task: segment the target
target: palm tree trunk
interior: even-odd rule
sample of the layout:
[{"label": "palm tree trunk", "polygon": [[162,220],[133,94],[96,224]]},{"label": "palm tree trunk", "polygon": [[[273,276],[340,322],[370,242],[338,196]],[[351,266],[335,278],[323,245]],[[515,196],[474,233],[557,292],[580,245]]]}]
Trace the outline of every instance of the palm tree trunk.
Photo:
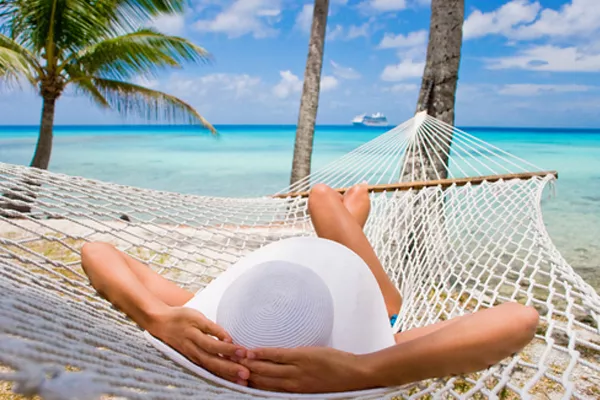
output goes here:
[{"label": "palm tree trunk", "polygon": [[[454,126],[454,118],[455,98],[461,54],[462,40],[462,28],[464,20],[464,0],[432,0],[430,28],[427,56],[416,112],[423,111],[449,124]],[[406,166],[404,176],[400,179],[405,181],[415,177],[419,180],[446,179],[447,175],[448,156],[452,137],[441,139],[440,137],[436,146],[427,149],[431,157],[431,161],[425,157],[419,157],[419,154],[425,154],[424,149],[419,153],[419,146],[415,146],[409,149],[405,160]]]},{"label": "palm tree trunk", "polygon": [[[47,169],[49,165],[52,147],[53,135],[53,129],[56,101],[58,97],[54,95],[43,95],[43,104],[40,130],[35,152],[33,159],[30,166],[41,169]],[[30,179],[23,179],[18,186],[11,188],[13,193],[4,193],[0,202],[0,216],[15,218],[24,217],[24,214],[29,214],[32,210],[32,205],[35,201],[40,184]],[[2,210],[11,210],[18,213],[17,215],[7,212],[2,212]],[[43,88],[42,93],[47,92]],[[15,201],[19,201],[18,205]]]},{"label": "palm tree trunk", "polygon": [[[462,28],[464,20],[464,0],[432,0],[429,38],[426,61],[416,112],[422,111],[451,125],[454,125],[454,110],[462,43]],[[446,245],[445,241],[443,195],[439,194],[428,198],[415,198],[411,207],[411,218],[408,226],[400,229],[404,230],[407,251],[404,256],[404,265],[409,266],[413,263],[420,263],[426,260],[432,265],[442,265],[446,263],[445,252],[438,251],[432,244],[432,239],[442,247]],[[448,177],[448,157],[452,140],[451,136],[437,137],[434,144],[430,146],[431,140],[422,140],[412,143],[406,152],[401,181],[444,179]],[[430,270],[421,279],[429,279],[427,275],[436,272]],[[417,131],[416,135],[422,138],[425,133]]]},{"label": "palm tree trunk", "polygon": [[53,129],[55,110],[55,106],[57,98],[53,96],[43,97],[43,105],[40,130],[35,152],[31,165],[33,167],[43,169],[47,169],[49,165],[52,149],[53,133]]},{"label": "palm tree trunk", "polygon": [[291,178],[292,184],[310,175],[314,136],[314,132],[317,115],[323,59],[325,37],[329,4],[329,0],[315,0],[312,25],[309,44],[309,49],[304,77],[304,82],[297,128]]}]

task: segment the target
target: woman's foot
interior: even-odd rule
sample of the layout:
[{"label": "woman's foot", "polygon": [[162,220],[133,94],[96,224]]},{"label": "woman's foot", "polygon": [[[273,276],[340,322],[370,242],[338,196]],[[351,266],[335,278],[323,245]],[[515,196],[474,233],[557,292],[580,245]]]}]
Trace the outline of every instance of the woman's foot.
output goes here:
[{"label": "woman's foot", "polygon": [[371,205],[368,189],[368,185],[365,183],[361,183],[350,188],[344,195],[342,200],[345,207],[356,220],[363,229],[369,217]]}]

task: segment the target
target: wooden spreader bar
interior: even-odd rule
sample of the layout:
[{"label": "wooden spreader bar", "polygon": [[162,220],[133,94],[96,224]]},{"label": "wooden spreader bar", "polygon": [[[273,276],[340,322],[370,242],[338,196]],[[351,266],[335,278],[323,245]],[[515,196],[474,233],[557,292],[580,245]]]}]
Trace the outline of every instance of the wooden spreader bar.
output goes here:
[{"label": "wooden spreader bar", "polygon": [[[558,179],[558,171],[542,171],[538,172],[531,172],[508,174],[504,174],[484,176],[459,178],[416,182],[405,182],[390,184],[368,185],[369,192],[399,191],[420,190],[424,188],[440,186],[444,188],[452,186],[463,186],[469,184],[480,184],[484,182],[494,182],[502,180],[523,179],[528,179],[534,177],[543,177],[551,175]],[[308,197],[310,191],[301,191],[299,192],[292,192],[273,195],[274,198],[303,197]],[[335,190],[340,193],[344,193],[351,188],[336,188]]]}]

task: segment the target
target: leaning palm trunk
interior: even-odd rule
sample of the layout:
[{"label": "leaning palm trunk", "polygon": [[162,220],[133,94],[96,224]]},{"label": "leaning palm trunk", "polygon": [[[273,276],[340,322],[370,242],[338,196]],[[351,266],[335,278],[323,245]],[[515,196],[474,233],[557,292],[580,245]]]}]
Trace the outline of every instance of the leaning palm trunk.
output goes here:
[{"label": "leaning palm trunk", "polygon": [[[462,28],[464,20],[464,0],[432,0],[430,28],[426,62],[417,107],[417,112],[425,111],[430,115],[450,125],[454,125],[454,109],[462,42]],[[404,262],[409,263],[415,260],[427,261],[434,265],[443,265],[447,263],[445,251],[437,251],[435,247],[425,245],[430,237],[437,237],[439,246],[446,248],[449,244],[446,239],[444,208],[444,193],[435,192],[431,197],[418,199],[412,202],[410,224],[397,228],[403,230],[407,240],[407,246],[404,252]],[[435,141],[425,140],[431,127],[422,124],[415,126],[414,139],[406,152],[400,181],[427,181],[437,179],[444,179],[448,177],[450,147],[452,140],[452,131],[447,131]]]},{"label": "leaning palm trunk", "polygon": [[[40,169],[48,169],[51,155],[53,136],[53,128],[55,111],[55,107],[57,96],[44,96],[43,102],[40,131],[33,159],[31,163],[32,167]],[[0,199],[0,216],[10,218],[18,214],[10,212],[13,211],[23,214],[30,213],[36,198],[37,189],[39,189],[39,185],[30,179],[23,179],[9,191],[3,193],[3,197],[10,201]]]},{"label": "leaning palm trunk", "polygon": [[53,130],[55,110],[55,106],[57,98],[53,96],[43,98],[43,106],[39,136],[31,166],[37,168],[44,169],[48,169],[51,155],[53,138]]},{"label": "leaning palm trunk", "polygon": [[291,179],[292,184],[310,175],[315,125],[317,116],[323,58],[325,37],[329,4],[329,0],[315,0],[307,61],[304,78],[304,82],[299,115],[294,151]]},{"label": "leaning palm trunk", "polygon": [[[454,116],[455,98],[461,53],[462,39],[462,29],[464,18],[464,0],[432,0],[430,30],[426,63],[416,111],[425,111],[430,115],[449,124],[454,125]],[[448,177],[448,158],[452,137],[450,132],[445,140],[432,147],[428,142],[414,143],[407,155],[401,181],[444,179]]]}]

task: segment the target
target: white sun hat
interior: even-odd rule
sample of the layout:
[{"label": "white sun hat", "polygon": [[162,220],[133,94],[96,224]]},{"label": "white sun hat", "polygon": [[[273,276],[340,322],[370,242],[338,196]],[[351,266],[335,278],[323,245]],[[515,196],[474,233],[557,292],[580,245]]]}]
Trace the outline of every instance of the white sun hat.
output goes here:
[{"label": "white sun hat", "polygon": [[[270,347],[288,348],[307,346],[325,346],[356,354],[367,354],[395,345],[394,334],[380,288],[369,268],[359,256],[344,246],[329,240],[310,237],[298,237],[272,243],[242,258],[194,296],[185,306],[195,309],[224,328],[232,337],[235,343],[247,348]],[[150,343],[172,360],[200,376],[217,384],[242,392],[268,397],[303,398],[340,398],[352,395],[375,395],[383,389],[316,395],[279,393],[247,388],[225,380],[196,365],[164,343],[145,332],[146,337]]]}]

